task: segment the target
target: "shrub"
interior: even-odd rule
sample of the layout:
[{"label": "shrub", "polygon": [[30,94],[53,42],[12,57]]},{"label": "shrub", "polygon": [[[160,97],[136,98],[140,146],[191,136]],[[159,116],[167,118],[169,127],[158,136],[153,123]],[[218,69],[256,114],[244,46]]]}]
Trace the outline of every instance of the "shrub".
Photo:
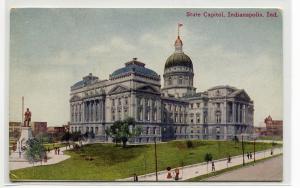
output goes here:
[{"label": "shrub", "polygon": [[193,142],[191,140],[187,140],[186,143],[187,148],[191,148],[194,147]]}]

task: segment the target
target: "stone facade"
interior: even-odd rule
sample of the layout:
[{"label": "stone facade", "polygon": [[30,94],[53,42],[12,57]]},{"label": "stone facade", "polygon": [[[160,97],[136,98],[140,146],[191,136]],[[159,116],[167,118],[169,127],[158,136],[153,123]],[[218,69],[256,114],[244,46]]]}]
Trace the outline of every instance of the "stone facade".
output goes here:
[{"label": "stone facade", "polygon": [[117,120],[121,120],[127,117],[133,117],[136,122],[136,126],[142,127],[142,134],[138,137],[130,140],[130,142],[141,143],[153,142],[155,136],[158,141],[164,141],[178,139],[214,139],[227,140],[242,134],[251,134],[253,129],[253,113],[254,109],[253,102],[244,90],[229,86],[219,86],[211,88],[203,92],[197,92],[193,85],[194,74],[192,61],[182,50],[183,43],[178,35],[175,44],[175,52],[167,59],[163,76],[164,80],[164,87],[161,87],[161,77],[154,71],[145,67],[145,64],[139,61],[135,58],[131,61],[125,63],[125,66],[115,71],[110,75],[108,80],[101,80],[90,73],[80,81],[71,86],[70,111],[70,132],[80,131],[82,133],[91,132],[95,134],[95,139],[102,141],[112,141],[105,135],[105,130]]}]

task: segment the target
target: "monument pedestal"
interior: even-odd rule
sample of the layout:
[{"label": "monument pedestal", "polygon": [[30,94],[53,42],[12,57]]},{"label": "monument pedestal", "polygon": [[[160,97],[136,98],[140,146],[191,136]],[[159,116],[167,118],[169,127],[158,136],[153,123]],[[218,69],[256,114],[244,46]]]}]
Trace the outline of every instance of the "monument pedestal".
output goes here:
[{"label": "monument pedestal", "polygon": [[21,135],[18,141],[17,142],[17,146],[16,153],[17,153],[19,158],[22,159],[24,159],[24,149],[25,149],[27,140],[30,140],[28,139],[33,138],[32,134],[32,130],[31,127],[23,127],[22,125],[21,130]]}]

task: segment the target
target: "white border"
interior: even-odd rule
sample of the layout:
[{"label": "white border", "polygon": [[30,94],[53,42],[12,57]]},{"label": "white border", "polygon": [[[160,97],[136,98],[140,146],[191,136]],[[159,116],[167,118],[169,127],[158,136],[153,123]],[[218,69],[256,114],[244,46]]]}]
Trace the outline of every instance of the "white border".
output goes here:
[{"label": "white border", "polygon": [[[148,0],[144,1],[138,0],[75,0],[71,1],[65,0],[6,0],[5,3],[1,0],[3,11],[0,12],[3,13],[4,23],[1,22],[0,28],[6,28],[1,36],[0,41],[5,41],[5,45],[1,51],[4,62],[0,64],[0,75],[4,75],[1,80],[0,91],[4,91],[1,95],[0,104],[4,104],[4,108],[1,108],[0,115],[1,125],[8,125],[8,84],[9,72],[8,68],[9,56],[9,12],[10,8],[23,8],[27,7],[48,8],[133,8],[216,8],[279,8],[283,10],[283,27],[284,67],[284,138],[284,181],[281,183],[257,183],[253,182],[245,183],[213,183],[213,185],[288,185],[292,183],[291,174],[291,124],[291,112],[293,113],[293,124],[296,125],[296,118],[300,111],[293,106],[293,110],[291,111],[291,97],[296,101],[299,102],[295,93],[291,94],[291,80],[295,85],[295,80],[299,80],[299,78],[290,77],[291,73],[295,76],[296,74],[295,64],[293,64],[293,73],[291,69],[291,6],[289,0],[209,0],[204,1],[196,0]],[[3,137],[5,142],[0,142],[1,153],[7,154],[4,156],[0,154],[0,158],[3,163],[4,169],[0,172],[1,177],[0,182],[4,182],[6,185],[10,184],[8,174],[8,128],[2,129],[6,126],[1,126],[2,139]],[[54,185],[79,185],[134,185],[130,183],[63,183],[54,183]],[[212,185],[212,183],[199,183],[195,184],[189,183],[181,183],[177,182],[176,184],[168,183],[158,183],[160,185]],[[51,183],[22,183],[22,185],[37,184],[49,184]],[[142,183],[137,185],[159,185],[154,183]],[[293,135],[295,140],[296,134],[295,127],[293,127]],[[293,91],[296,91],[299,95],[299,88],[293,87]],[[300,52],[294,52],[293,55],[295,55]],[[295,176],[292,180],[296,180]],[[1,27],[2,25],[6,27]]]}]

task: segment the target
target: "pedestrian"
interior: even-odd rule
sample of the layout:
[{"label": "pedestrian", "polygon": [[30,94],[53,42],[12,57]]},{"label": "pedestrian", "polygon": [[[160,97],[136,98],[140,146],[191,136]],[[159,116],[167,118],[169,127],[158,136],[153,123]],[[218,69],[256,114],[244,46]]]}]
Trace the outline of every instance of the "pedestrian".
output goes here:
[{"label": "pedestrian", "polygon": [[134,182],[138,182],[138,177],[136,173],[134,173]]},{"label": "pedestrian", "polygon": [[250,159],[252,159],[252,152],[250,152]]},{"label": "pedestrian", "polygon": [[60,148],[58,148],[58,156],[60,152]]},{"label": "pedestrian", "polygon": [[171,179],[172,178],[171,171],[170,172],[171,168],[172,167],[167,167],[167,179]]},{"label": "pedestrian", "polygon": [[228,159],[228,163],[232,162],[231,161],[231,156],[229,154]]},{"label": "pedestrian", "polygon": [[174,178],[177,182],[179,179],[179,169],[177,167],[175,170],[175,178]]},{"label": "pedestrian", "polygon": [[55,152],[55,156],[57,154],[57,150],[58,149],[54,148]]},{"label": "pedestrian", "polygon": [[249,152],[247,152],[247,157],[249,160],[250,154],[249,156]]},{"label": "pedestrian", "polygon": [[212,163],[212,171],[215,171],[215,165],[213,160]]},{"label": "pedestrian", "polygon": [[273,149],[271,149],[271,155],[273,155]]}]

